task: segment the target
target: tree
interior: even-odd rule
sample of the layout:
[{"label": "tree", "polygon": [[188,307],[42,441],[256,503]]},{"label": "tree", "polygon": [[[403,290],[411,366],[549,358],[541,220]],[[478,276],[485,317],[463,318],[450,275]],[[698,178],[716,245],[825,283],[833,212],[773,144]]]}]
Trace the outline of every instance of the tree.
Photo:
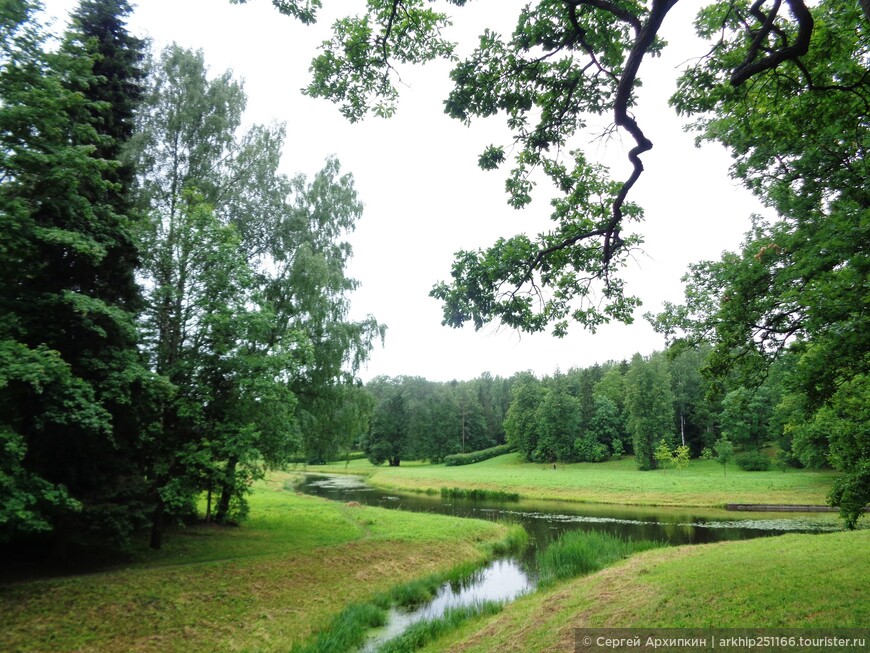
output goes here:
[{"label": "tree", "polygon": [[637,353],[633,358],[625,380],[629,430],[632,435],[637,467],[641,470],[656,469],[655,448],[658,442],[663,440],[670,445],[673,438],[674,412],[670,377],[662,354],[653,355],[647,361]]},{"label": "tree", "polygon": [[729,392],[722,400],[722,411],[720,417],[720,425],[723,431],[727,432],[734,443],[746,447],[750,447],[757,450],[763,447],[768,435],[768,423],[771,409],[768,390],[766,386],[761,386],[753,391],[742,387]]},{"label": "tree", "polygon": [[575,442],[581,434],[581,423],[580,402],[567,389],[564,377],[556,376],[545,388],[536,412],[538,435],[537,444],[530,458],[537,462],[554,462],[558,461],[569,462],[575,460]]},{"label": "tree", "polygon": [[281,125],[240,130],[246,98],[242,86],[227,73],[210,78],[202,55],[171,45],[154,65],[140,119],[136,153],[139,166],[139,200],[150,221],[140,235],[148,302],[143,321],[146,348],[154,370],[168,378],[177,390],[163,413],[163,436],[153,442],[150,474],[154,506],[153,545],[159,545],[163,516],[184,513],[198,491],[218,492],[215,519],[225,521],[233,508],[244,511],[243,498],[252,480],[302,449],[312,460],[332,457],[366,426],[370,404],[357,390],[356,374],[383,328],[371,317],[358,323],[347,320],[348,294],[358,285],[344,273],[352,248],[343,240],[363,211],[350,175],[342,174],[339,163],[330,159],[310,183],[302,174],[290,179],[278,172],[285,131]]},{"label": "tree", "polygon": [[589,435],[595,442],[608,446],[614,454],[621,454],[623,450],[621,435],[621,430],[623,423],[615,403],[606,396],[597,394],[594,399],[595,411],[589,423],[587,431]]},{"label": "tree", "polygon": [[667,440],[663,439],[659,441],[659,442],[654,452],[654,458],[658,467],[664,467],[672,462],[674,458],[673,454]]},{"label": "tree", "polygon": [[846,474],[835,481],[829,499],[832,505],[839,506],[841,514],[848,528],[854,528],[859,518],[870,501],[870,375],[858,375],[843,383],[827,403],[813,415],[812,419],[800,426],[801,435],[806,437],[805,432],[810,432],[812,436],[826,442],[830,465]]},{"label": "tree", "polygon": [[[61,49],[50,50],[36,20],[37,3],[16,0],[4,3],[0,12],[0,180],[0,226],[5,238],[0,254],[0,276],[11,281],[0,288],[0,401],[3,477],[1,540],[23,534],[51,531],[58,553],[68,542],[93,537],[123,540],[141,519],[141,469],[137,456],[142,432],[147,428],[147,409],[160,385],[139,362],[132,311],[137,303],[131,230],[134,221],[123,198],[128,189],[117,158],[128,133],[127,108],[135,101],[137,41],[127,38],[123,26],[124,6],[106,4],[105,15],[118,23],[119,53],[102,52],[109,40],[91,19],[89,3],[81,7]],[[103,102],[116,83],[124,87],[112,96],[124,106],[115,107]],[[127,54],[129,66],[108,69]]]},{"label": "tree", "polygon": [[723,474],[727,476],[727,465],[734,455],[734,447],[732,443],[724,433],[723,435],[715,444],[715,449],[717,460],[723,467]]},{"label": "tree", "polygon": [[[724,42],[706,60],[685,73],[674,101],[679,112],[695,116],[700,139],[718,141],[730,149],[736,161],[731,172],[777,214],[776,220],[755,220],[739,251],[724,254],[721,260],[698,263],[689,270],[685,305],[669,307],[658,322],[663,332],[696,340],[703,337],[715,344],[709,366],[718,375],[737,374],[742,385],[760,387],[774,362],[789,357],[780,414],[786,415],[784,432],[802,434],[795,443],[799,457],[814,466],[830,458],[827,438],[810,436],[815,414],[830,408],[839,388],[868,372],[870,343],[866,311],[857,308],[867,304],[866,288],[870,264],[867,213],[870,200],[866,183],[866,153],[870,137],[867,120],[870,92],[867,57],[869,5],[829,1],[807,8],[794,5],[795,21],[784,24],[781,19],[768,21],[756,37]],[[715,6],[702,13],[698,28],[709,37],[743,32],[740,12],[730,14],[721,6]],[[741,55],[741,46],[770,66],[756,73],[758,83],[730,85],[724,83]],[[861,458],[841,467],[849,478]]]},{"label": "tree", "polygon": [[508,409],[505,421],[505,430],[508,443],[515,447],[525,460],[532,460],[538,444],[540,430],[537,418],[537,411],[543,397],[543,389],[538,379],[529,372],[514,375],[511,392],[513,399]]},{"label": "tree", "polygon": [[710,348],[708,344],[702,343],[696,347],[683,347],[675,348],[668,352],[669,365],[672,381],[678,430],[682,445],[691,445],[698,453],[704,446],[711,445],[715,416],[719,412],[708,395],[712,392],[711,381],[702,375],[706,356]]},{"label": "tree", "polygon": [[409,452],[411,443],[408,434],[408,415],[406,409],[406,401],[401,386],[402,380],[379,377],[370,382],[369,387],[375,395],[377,400],[371,420],[369,435],[364,448],[370,462],[375,465],[380,465],[387,461],[390,466],[399,466],[402,459]]},{"label": "tree", "polygon": [[[451,77],[455,85],[444,105],[448,114],[469,124],[473,118],[503,114],[513,133],[511,146],[492,144],[479,156],[482,169],[494,169],[505,163],[511,150],[515,160],[506,182],[510,203],[519,208],[531,202],[532,172],[539,171],[555,185],[554,229],[533,239],[522,235],[502,239],[485,251],[458,253],[451,283],[437,284],[432,294],[444,301],[444,323],[457,326],[471,320],[478,328],[491,319],[535,332],[552,323],[555,334],[564,334],[569,318],[593,328],[611,319],[630,321],[636,299],[626,295],[618,271],[639,239],[628,232],[628,224],[643,214],[627,200],[644,167],[640,156],[653,146],[631,109],[644,57],[656,55],[666,45],[658,35],[676,0],[654,0],[631,4],[583,0],[539,0],[520,9],[515,30],[507,38],[487,29],[472,54],[455,64]],[[353,122],[370,113],[390,116],[396,109],[399,67],[454,56],[455,46],[444,35],[452,19],[421,0],[370,0],[364,13],[335,22],[333,35],[311,65],[313,78],[306,93],[334,101]],[[698,24],[702,33],[718,43],[712,53],[722,72],[694,82],[708,81],[713,89],[746,88],[750,82],[788,66],[799,67],[807,56],[826,57],[824,41],[829,35],[802,0],[771,4],[716,3],[703,10]],[[608,172],[577,149],[577,136],[587,127],[589,114],[610,115],[614,129],[630,138],[629,171],[624,181],[610,181]],[[321,2],[294,0],[275,4],[282,12],[312,23]],[[852,4],[843,23],[854,26],[863,18]]]},{"label": "tree", "polygon": [[679,470],[685,469],[688,465],[690,460],[690,451],[687,445],[679,445],[673,452],[672,464]]}]

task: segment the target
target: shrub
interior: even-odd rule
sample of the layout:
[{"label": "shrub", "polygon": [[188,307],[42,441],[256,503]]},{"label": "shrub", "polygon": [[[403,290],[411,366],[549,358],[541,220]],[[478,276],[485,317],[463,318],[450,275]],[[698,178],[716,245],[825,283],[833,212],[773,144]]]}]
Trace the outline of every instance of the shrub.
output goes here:
[{"label": "shrub", "polygon": [[608,458],[607,448],[590,435],[586,435],[583,437],[577,438],[574,443],[574,450],[578,462],[602,462]]},{"label": "shrub", "polygon": [[671,450],[666,440],[665,439],[661,439],[654,453],[654,457],[657,462],[659,467],[664,468],[666,464],[671,463],[673,458]]},{"label": "shrub", "polygon": [[684,469],[688,466],[690,459],[690,451],[688,445],[680,445],[674,450],[673,454],[672,463],[675,468],[680,470]]},{"label": "shrub", "polygon": [[510,444],[504,444],[486,449],[467,453],[452,454],[445,457],[444,462],[446,466],[458,466],[472,464],[486,460],[491,458],[509,453],[516,449]]},{"label": "shrub", "polygon": [[705,461],[709,461],[714,459],[714,454],[712,450],[708,447],[704,447],[701,453],[701,460]]},{"label": "shrub", "polygon": [[612,457],[615,459],[620,459],[624,453],[624,446],[622,442],[619,438],[614,438],[611,445],[612,451]]},{"label": "shrub", "polygon": [[769,458],[760,452],[756,451],[752,451],[740,455],[735,458],[735,462],[739,468],[745,471],[769,471],[771,462]]}]

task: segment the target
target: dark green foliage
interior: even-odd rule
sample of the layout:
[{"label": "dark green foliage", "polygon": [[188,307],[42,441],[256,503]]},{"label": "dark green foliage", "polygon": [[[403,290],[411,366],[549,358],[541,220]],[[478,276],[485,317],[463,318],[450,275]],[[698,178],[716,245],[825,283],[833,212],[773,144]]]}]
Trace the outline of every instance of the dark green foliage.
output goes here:
[{"label": "dark green foliage", "polygon": [[505,444],[481,450],[464,454],[452,454],[445,457],[443,462],[447,466],[458,466],[472,464],[486,460],[491,458],[509,453],[515,450],[513,445]]},{"label": "dark green foliage", "polygon": [[579,399],[571,393],[564,379],[558,376],[544,388],[543,396],[537,410],[538,433],[537,444],[529,458],[536,462],[571,461],[575,459],[574,443],[581,433],[582,425],[581,405]]},{"label": "dark green foliage", "polygon": [[365,449],[374,464],[405,459],[427,459],[433,462],[441,462],[448,456],[462,452],[477,451],[493,446],[503,437],[503,430],[497,423],[506,408],[509,382],[484,373],[480,378],[465,382],[434,383],[418,377],[378,377],[369,382],[367,389],[374,398],[374,411],[368,434],[364,440]]},{"label": "dark green foliage", "polygon": [[117,52],[102,55],[108,69],[99,69],[92,49],[99,49],[104,35],[84,8],[60,49],[50,51],[34,17],[35,4],[14,0],[0,6],[0,177],[0,233],[0,278],[17,282],[0,284],[0,441],[3,478],[1,541],[25,533],[52,531],[53,550],[63,555],[68,544],[92,539],[121,541],[141,522],[141,469],[137,458],[158,384],[139,362],[132,311],[139,303],[134,277],[135,253],[131,245],[133,219],[123,198],[128,189],[116,159],[128,132],[108,126],[112,122],[129,128],[129,107],[136,99],[116,94],[118,110],[104,102],[113,84],[135,83],[139,42],[125,38],[122,19],[127,6],[113,2],[99,3],[107,15],[119,21]]},{"label": "dark green foliage", "polygon": [[594,434],[588,433],[582,437],[575,439],[573,449],[574,459],[579,462],[603,462],[609,458],[609,452],[606,446],[597,440]]},{"label": "dark green foliage", "polygon": [[533,453],[537,448],[539,433],[539,424],[537,418],[537,411],[543,397],[543,388],[539,380],[530,373],[523,373],[515,376],[511,391],[512,400],[507,412],[504,426],[508,443],[515,447],[525,460],[531,460]]},{"label": "dark green foliage", "polygon": [[735,456],[735,462],[738,467],[744,471],[769,471],[771,464],[771,458],[758,451],[752,451]]},{"label": "dark green foliage", "polygon": [[668,445],[672,444],[674,425],[674,399],[671,387],[671,381],[665,358],[660,354],[655,354],[646,360],[637,353],[632,360],[631,366],[625,378],[626,396],[626,405],[628,413],[628,427],[632,437],[634,451],[638,468],[642,470],[656,469],[655,449],[663,439]]},{"label": "dark green foliage", "polygon": [[[739,251],[690,267],[684,306],[671,306],[656,322],[663,333],[693,341],[709,339],[714,347],[708,363],[712,373],[749,393],[771,385],[767,377],[778,361],[784,372],[772,397],[770,435],[808,467],[832,465],[848,475],[861,468],[867,454],[861,447],[848,446],[846,455],[833,454],[840,432],[855,433],[851,425],[867,421],[850,417],[830,419],[844,407],[837,397],[870,371],[870,318],[865,310],[870,264],[866,151],[870,142],[870,78],[866,54],[870,45],[866,4],[825,0],[800,13],[771,12],[765,20],[732,3],[717,3],[702,11],[697,22],[700,35],[718,44],[709,56],[687,70],[672,101],[682,114],[694,116],[699,139],[719,142],[729,148],[735,160],[731,172],[776,213],[776,220],[755,219]],[[782,39],[805,40],[805,48],[780,59]],[[729,83],[740,65],[755,72],[746,83]],[[744,58],[749,47],[767,54],[755,62]],[[736,422],[735,442],[748,433]],[[758,443],[750,428],[748,441]],[[860,473],[853,487],[861,488]],[[760,416],[771,415],[769,406]]]},{"label": "dark green foliage", "polygon": [[278,171],[285,134],[284,125],[256,126],[241,134],[245,93],[229,72],[216,77],[208,75],[203,55],[170,45],[154,63],[139,123],[135,152],[139,168],[139,201],[149,220],[139,234],[148,296],[142,322],[145,351],[154,370],[168,378],[176,390],[163,408],[161,437],[151,442],[148,474],[154,503],[153,544],[157,547],[163,520],[186,512],[201,491],[216,497],[214,519],[222,522],[245,513],[244,498],[252,481],[302,451],[307,459],[323,461],[337,456],[366,430],[372,402],[355,377],[382,328],[372,317],[356,323],[347,319],[349,297],[358,283],[344,274],[352,249],[344,240],[363,212],[350,175],[342,174],[339,163],[331,158],[311,181],[300,175],[290,179]]},{"label": "dark green foliage", "polygon": [[838,506],[847,528],[854,529],[860,517],[864,515],[870,502],[870,463],[867,459],[863,459],[854,465],[848,474],[836,480],[829,496],[829,503],[834,506]]},{"label": "dark green foliage", "polygon": [[649,541],[633,541],[601,531],[587,531],[575,530],[564,535],[537,554],[536,561],[539,573],[539,587],[546,587],[558,581],[592,573],[639,552],[664,546],[664,543]]}]

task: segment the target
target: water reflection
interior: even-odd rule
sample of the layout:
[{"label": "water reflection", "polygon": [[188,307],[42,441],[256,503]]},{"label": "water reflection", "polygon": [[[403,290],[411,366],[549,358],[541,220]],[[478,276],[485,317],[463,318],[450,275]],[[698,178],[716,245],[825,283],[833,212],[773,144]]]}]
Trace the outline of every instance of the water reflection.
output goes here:
[{"label": "water reflection", "polygon": [[303,492],[340,501],[356,501],[365,505],[494,520],[508,520],[521,523],[529,533],[533,548],[542,548],[570,529],[600,530],[627,538],[664,541],[674,545],[707,543],[717,541],[745,539],[791,532],[816,532],[838,530],[839,524],[831,518],[787,514],[765,513],[765,519],[743,518],[725,510],[627,506],[604,504],[579,504],[551,501],[500,502],[463,499],[443,499],[439,496],[404,494],[369,487],[362,478],[354,476],[306,474],[299,488]]},{"label": "water reflection", "polygon": [[431,602],[413,611],[391,609],[386,627],[372,632],[363,652],[373,652],[386,641],[399,635],[414,623],[439,617],[449,608],[469,606],[482,601],[508,602],[535,588],[537,577],[534,561],[537,552],[569,530],[599,530],[630,539],[663,541],[675,545],[746,539],[792,532],[818,532],[838,529],[838,525],[830,520],[808,518],[792,514],[766,519],[741,519],[726,511],[635,507],[599,504],[575,504],[541,501],[500,502],[462,499],[443,499],[439,496],[401,495],[368,486],[363,479],[355,476],[306,474],[298,489],[305,493],[344,502],[354,501],[366,505],[494,520],[507,520],[520,523],[529,534],[531,545],[521,557],[496,560],[477,572],[469,581],[458,585],[445,584]]},{"label": "water reflection", "polygon": [[399,635],[416,622],[440,617],[448,609],[469,606],[488,601],[509,602],[534,589],[535,581],[516,559],[506,558],[495,561],[478,571],[465,582],[456,584],[445,584],[431,601],[418,609],[410,611],[395,609],[390,609],[386,626],[372,632],[362,652],[376,651],[382,643]]}]

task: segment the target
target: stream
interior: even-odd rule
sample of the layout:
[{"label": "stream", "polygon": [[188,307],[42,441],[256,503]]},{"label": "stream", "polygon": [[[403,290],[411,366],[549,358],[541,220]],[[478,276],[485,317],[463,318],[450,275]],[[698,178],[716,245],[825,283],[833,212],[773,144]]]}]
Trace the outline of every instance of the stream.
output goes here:
[{"label": "stream", "polygon": [[840,530],[838,522],[798,513],[763,513],[762,519],[751,513],[736,513],[715,509],[647,507],[531,500],[498,501],[446,498],[421,494],[402,494],[371,487],[360,476],[305,474],[297,489],[304,493],[342,502],[354,501],[366,505],[386,508],[519,523],[529,533],[530,545],[525,552],[495,560],[479,570],[465,584],[444,584],[431,602],[411,611],[392,608],[385,627],[373,631],[362,653],[371,652],[418,621],[436,618],[449,608],[472,605],[484,601],[509,602],[535,588],[537,581],[535,559],[536,553],[570,529],[601,530],[627,539],[664,541],[672,545],[695,544],[778,535],[787,532],[818,532]]}]

